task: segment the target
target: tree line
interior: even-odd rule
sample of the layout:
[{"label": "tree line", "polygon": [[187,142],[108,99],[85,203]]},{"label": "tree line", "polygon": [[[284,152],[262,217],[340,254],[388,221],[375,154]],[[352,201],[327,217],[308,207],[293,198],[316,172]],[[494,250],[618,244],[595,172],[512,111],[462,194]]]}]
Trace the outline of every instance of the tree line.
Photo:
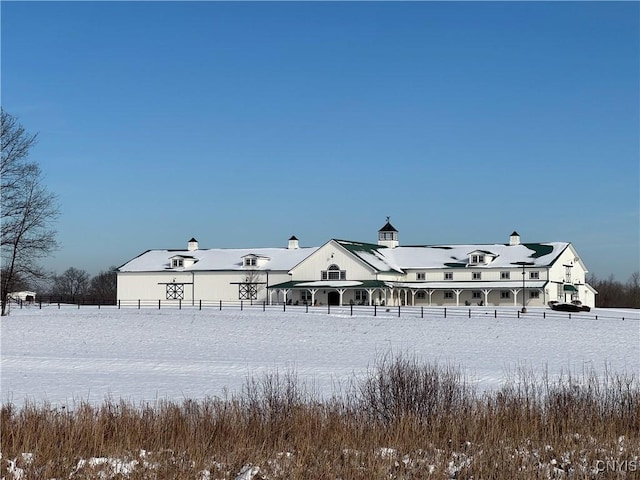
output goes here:
[{"label": "tree line", "polygon": [[606,279],[601,279],[594,275],[588,276],[587,281],[597,292],[596,299],[596,306],[606,308],[640,308],[640,272],[634,272],[630,277],[626,283],[616,280],[613,274]]},{"label": "tree line", "polygon": [[61,274],[54,274],[40,280],[37,285],[19,275],[14,275],[12,292],[36,290],[36,300],[71,303],[79,301],[91,303],[110,304],[115,304],[117,295],[117,267],[113,266],[92,277],[87,271],[72,267],[67,269]]}]

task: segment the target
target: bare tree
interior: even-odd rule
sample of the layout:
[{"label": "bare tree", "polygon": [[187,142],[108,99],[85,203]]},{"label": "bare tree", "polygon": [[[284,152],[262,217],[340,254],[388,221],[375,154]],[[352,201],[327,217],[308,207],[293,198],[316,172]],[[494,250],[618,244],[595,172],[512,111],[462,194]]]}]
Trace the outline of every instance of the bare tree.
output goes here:
[{"label": "bare tree", "polygon": [[117,295],[117,267],[112,266],[106,271],[102,271],[97,275],[91,279],[89,290],[89,295],[97,299],[115,302]]},{"label": "bare tree", "polygon": [[0,164],[1,194],[1,245],[2,267],[1,292],[2,316],[7,314],[7,296],[15,287],[16,280],[20,278],[23,282],[36,281],[45,277],[46,273],[38,264],[38,260],[48,255],[58,247],[55,238],[55,231],[52,226],[59,214],[55,195],[49,193],[42,183],[40,167],[35,163],[28,161],[29,150],[36,143],[36,135],[29,135],[16,118],[1,109],[1,160]]},{"label": "bare tree", "polygon": [[61,275],[54,277],[52,292],[53,294],[73,298],[84,296],[87,292],[89,288],[89,284],[90,276],[86,271],[70,267]]}]

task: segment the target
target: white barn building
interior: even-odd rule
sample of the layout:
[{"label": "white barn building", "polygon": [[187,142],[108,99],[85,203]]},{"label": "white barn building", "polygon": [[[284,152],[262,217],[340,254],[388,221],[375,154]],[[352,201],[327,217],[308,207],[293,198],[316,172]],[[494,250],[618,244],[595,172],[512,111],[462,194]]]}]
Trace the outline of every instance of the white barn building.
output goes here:
[{"label": "white barn building", "polygon": [[117,277],[117,296],[119,302],[179,302],[186,303],[243,301],[292,304],[460,306],[468,305],[505,306],[542,306],[552,300],[565,301],[580,300],[584,305],[595,306],[595,290],[585,282],[587,270],[572,244],[565,242],[521,243],[518,233],[512,232],[508,243],[455,245],[401,246],[397,230],[388,222],[378,231],[378,240],[376,244],[332,239],[321,246],[301,248],[297,237],[290,237],[287,248],[200,249],[197,240],[191,239],[184,250],[149,250],[119,267]]}]

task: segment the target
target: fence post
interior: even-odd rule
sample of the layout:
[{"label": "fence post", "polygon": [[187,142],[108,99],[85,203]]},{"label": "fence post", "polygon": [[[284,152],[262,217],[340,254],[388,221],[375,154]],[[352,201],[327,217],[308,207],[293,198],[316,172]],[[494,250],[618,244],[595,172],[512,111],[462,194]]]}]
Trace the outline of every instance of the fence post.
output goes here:
[{"label": "fence post", "polygon": [[543,319],[546,318],[546,311],[543,311]]},{"label": "fence post", "polygon": [[398,317],[402,316],[401,315],[401,307],[399,304],[398,309]]},{"label": "fence post", "polygon": [[283,304],[283,312],[286,311],[286,301],[284,301]]},{"label": "fence post", "polygon": [[219,310],[222,311],[222,300],[220,300],[219,303]]},{"label": "fence post", "polygon": [[350,304],[350,316],[353,316],[353,304]]},{"label": "fence post", "polygon": [[179,299],[179,310],[181,310],[182,299]]},{"label": "fence post", "polygon": [[158,309],[161,309],[161,301],[159,298],[158,303]]},{"label": "fence post", "polygon": [[240,310],[243,311],[243,300],[241,300],[240,303]]},{"label": "fence post", "polygon": [[199,310],[202,310],[202,301],[200,298],[199,303]]},{"label": "fence post", "polygon": [[60,309],[60,302],[58,302],[58,303],[57,306],[58,304],[58,309]]},{"label": "fence post", "polygon": [[378,316],[377,315],[377,305],[374,304],[374,317]]},{"label": "fence post", "polygon": [[327,313],[330,314],[330,305],[331,304],[327,303]]},{"label": "fence post", "polygon": [[121,307],[121,301],[122,300],[118,299],[118,309],[122,308]]},{"label": "fence post", "polygon": [[494,318],[497,318],[497,310],[498,309],[494,310]]},{"label": "fence post", "polygon": [[468,314],[469,318],[471,318],[471,310],[470,308]]},{"label": "fence post", "polygon": [[520,318],[520,310],[518,310],[517,313],[517,318]]},{"label": "fence post", "polygon": [[80,299],[78,302],[78,309],[80,309]]},{"label": "fence post", "polygon": [[[39,309],[42,309],[42,300],[40,297],[39,302]],[[597,315],[596,318],[597,320]]]},{"label": "fence post", "polygon": [[424,307],[421,307],[421,318],[424,318]]},{"label": "fence post", "polygon": [[309,309],[309,304],[307,303],[305,304],[306,310],[305,314],[306,313],[308,313]]},{"label": "fence post", "polygon": [[141,302],[139,298],[138,300],[138,308],[139,310],[141,306]]},{"label": "fence post", "polygon": [[445,306],[444,311],[444,318],[447,318],[447,310]]}]

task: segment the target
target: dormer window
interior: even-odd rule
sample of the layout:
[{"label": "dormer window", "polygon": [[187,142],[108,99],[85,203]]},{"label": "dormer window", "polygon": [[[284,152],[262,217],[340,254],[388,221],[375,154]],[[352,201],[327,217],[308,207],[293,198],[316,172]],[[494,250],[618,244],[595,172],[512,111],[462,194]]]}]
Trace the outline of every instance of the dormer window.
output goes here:
[{"label": "dormer window", "polygon": [[181,255],[177,255],[170,258],[170,268],[189,268],[195,264],[198,260],[194,257]]},{"label": "dormer window", "polygon": [[255,257],[245,257],[244,260],[244,266],[247,267],[253,267],[257,266],[257,258]]},{"label": "dormer window", "polygon": [[477,264],[481,263],[485,263],[485,255],[481,254],[475,254],[471,256],[471,263]]},{"label": "dormer window", "polygon": [[469,253],[469,265],[486,265],[492,262],[497,256],[489,251],[477,250]]}]

